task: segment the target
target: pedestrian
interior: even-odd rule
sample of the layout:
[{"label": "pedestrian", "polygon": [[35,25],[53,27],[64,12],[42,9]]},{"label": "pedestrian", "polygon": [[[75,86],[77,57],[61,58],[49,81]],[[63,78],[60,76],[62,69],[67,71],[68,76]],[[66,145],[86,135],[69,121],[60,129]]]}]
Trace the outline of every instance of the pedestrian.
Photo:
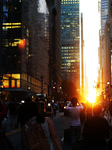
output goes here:
[{"label": "pedestrian", "polygon": [[25,123],[26,122],[32,117],[37,114],[36,110],[32,112],[31,109],[35,108],[35,103],[33,103],[31,97],[27,97],[24,99],[25,103],[22,103],[19,108],[19,113],[18,114],[16,128],[17,128],[20,123],[21,128]]},{"label": "pedestrian", "polygon": [[79,101],[78,103],[78,99],[75,97],[73,97],[67,106],[67,108],[69,111],[70,116],[71,120],[70,122],[71,136],[71,141],[73,149],[76,147],[77,142],[76,141],[80,138],[81,134],[81,124],[80,115],[83,108],[83,106]]},{"label": "pedestrian", "polygon": [[16,101],[14,97],[13,99],[12,97],[11,102],[10,101],[8,106],[9,108],[9,114],[10,122],[10,126],[11,132],[15,132],[16,128],[17,117],[18,111],[18,106]]},{"label": "pedestrian", "polygon": [[7,129],[8,114],[8,102],[6,101],[5,100],[4,104],[6,108],[7,112],[7,116],[5,117],[4,118],[2,122],[1,121],[2,127],[2,128],[4,131],[5,133]]},{"label": "pedestrian", "polygon": [[81,125],[82,124],[83,125],[85,121],[86,117],[86,108],[84,103],[80,103],[83,105],[83,108],[80,114]]},{"label": "pedestrian", "polygon": [[93,107],[93,115],[92,117],[87,119],[84,124],[84,128],[82,134],[82,135],[84,139],[83,142],[84,140],[83,149],[81,150],[106,150],[107,148],[107,144],[106,139],[108,139],[110,134],[110,128],[108,123],[106,119],[101,116],[100,116],[102,109],[101,105],[99,104],[95,104]]},{"label": "pedestrian", "polygon": [[5,100],[4,104],[6,107],[8,113],[8,104],[9,104],[7,100]]},{"label": "pedestrian", "polygon": [[2,127],[2,121],[5,120],[3,119],[7,117],[7,110],[5,106],[1,100],[0,101],[0,150],[14,150],[13,146],[11,142],[7,136],[6,136],[3,128]]},{"label": "pedestrian", "polygon": [[[46,128],[45,132],[46,130],[47,132],[47,138],[50,145],[50,150],[54,150],[55,148],[53,147],[57,147],[58,150],[62,150],[62,148],[60,140],[55,128],[55,127],[52,121],[49,117],[45,117],[45,121],[42,125],[44,129]],[[47,125],[47,129],[46,127]]]},{"label": "pedestrian", "polygon": [[2,127],[5,133],[7,130],[7,117],[8,116],[4,117],[3,121],[1,122],[2,126]]},{"label": "pedestrian", "polygon": [[5,119],[3,118],[7,117],[7,110],[5,106],[1,100],[0,101],[0,130],[1,128],[1,122]]},{"label": "pedestrian", "polygon": [[112,101],[110,101],[109,110],[109,122],[112,127]]},{"label": "pedestrian", "polygon": [[[36,131],[36,130],[40,129],[40,125],[45,133],[46,138],[49,144],[50,150],[54,150],[54,148],[56,146],[57,146],[58,150],[62,150],[62,149],[61,145],[60,140],[56,132],[56,130],[52,121],[49,117],[45,117],[44,113],[38,109],[38,107],[37,103],[33,102],[32,102],[30,98],[27,98],[28,102],[25,103],[21,106],[20,111],[18,116],[20,116],[21,128],[21,137],[23,150],[25,150],[31,146],[32,148],[31,142],[26,142],[26,140],[29,141],[32,139],[34,139],[37,135],[38,131]],[[36,141],[36,143],[35,142],[34,147],[38,146],[39,143],[41,143],[42,139],[39,137],[41,139],[37,141],[35,140],[39,138],[38,137],[32,141]],[[44,149],[45,147],[44,145],[46,144],[46,150],[47,148],[47,142],[45,142],[39,147],[43,146]],[[30,124],[34,125],[33,127],[29,126],[29,124]],[[29,132],[31,133],[29,137]],[[32,134],[33,132],[34,130],[34,134]],[[36,126],[34,126],[37,125],[37,129]],[[55,144],[55,146],[54,146],[54,142]],[[33,129],[35,128],[35,130]],[[25,136],[26,135],[28,136]]]},{"label": "pedestrian", "polygon": [[52,117],[54,113],[53,108],[50,102],[48,102],[46,106],[46,116],[52,118]]},{"label": "pedestrian", "polygon": [[56,116],[57,103],[55,102],[56,101],[52,102],[53,113],[54,111],[53,116],[57,117]]}]

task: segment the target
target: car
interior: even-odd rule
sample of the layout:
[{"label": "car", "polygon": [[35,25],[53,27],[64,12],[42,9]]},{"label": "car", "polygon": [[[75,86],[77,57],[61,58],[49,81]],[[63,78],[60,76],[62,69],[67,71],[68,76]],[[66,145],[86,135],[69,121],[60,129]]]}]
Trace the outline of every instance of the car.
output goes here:
[{"label": "car", "polygon": [[65,103],[62,101],[60,102],[59,103],[59,112],[63,112],[64,111],[64,107]]}]

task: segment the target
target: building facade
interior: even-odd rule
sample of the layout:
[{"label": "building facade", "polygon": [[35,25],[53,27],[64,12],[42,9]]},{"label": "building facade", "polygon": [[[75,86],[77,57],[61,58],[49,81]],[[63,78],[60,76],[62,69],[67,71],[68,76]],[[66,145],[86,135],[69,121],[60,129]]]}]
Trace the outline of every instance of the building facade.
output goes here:
[{"label": "building facade", "polygon": [[85,92],[84,91],[84,83],[85,85],[84,80],[85,77],[84,72],[84,45],[83,32],[83,13],[81,13],[81,92],[83,96]]},{"label": "building facade", "polygon": [[49,76],[50,80],[49,87],[49,95],[53,96],[53,93],[59,93],[60,91],[60,89],[62,85],[61,68],[61,0],[46,0],[47,3],[49,7]]},{"label": "building facade", "polygon": [[102,38],[104,34],[105,24],[107,20],[108,16],[108,0],[101,0],[101,36]]},{"label": "building facade", "polygon": [[108,15],[109,29],[109,47],[110,61],[110,86],[111,84],[110,88],[109,93],[110,91],[110,98],[112,101],[112,0],[109,0],[108,3]]},{"label": "building facade", "polygon": [[51,96],[53,91],[53,85],[58,93],[60,91],[61,83],[61,24],[61,0],[36,0],[38,1],[32,0],[14,0],[12,1],[8,0],[4,0],[0,2],[0,34],[0,77],[1,81],[0,81],[2,89],[2,94],[8,93],[12,97],[17,97],[17,99],[22,99],[29,94],[34,95]]},{"label": "building facade", "polygon": [[[102,75],[103,73],[102,77],[103,89],[108,86],[107,84],[108,80],[110,83],[110,72],[111,68],[110,63],[111,62],[110,57],[111,59],[110,55],[109,40],[109,33],[110,35],[109,30],[109,25],[108,20],[105,24],[105,28],[104,32],[103,41],[102,39],[103,44],[102,51],[103,51],[102,55],[103,53],[102,58],[102,64],[103,70]],[[105,92],[107,92],[106,90]]]},{"label": "building facade", "polygon": [[106,18],[101,18],[101,19],[103,23],[102,24],[105,22],[104,27],[104,31],[101,37],[101,43],[102,59],[102,83],[103,87],[102,85],[104,92],[105,90],[106,100],[110,100],[111,96],[111,92],[112,78],[112,1],[110,0],[108,0],[103,2],[103,6],[101,12],[104,16]]},{"label": "building facade", "polygon": [[[53,65],[54,63],[54,73],[53,71],[54,77],[54,84],[55,82],[57,92],[61,92],[62,82],[62,77],[61,66],[62,62],[61,59],[62,61],[61,54],[61,0],[55,0],[55,6],[56,10],[55,23],[54,22],[55,26],[55,31],[54,30],[53,34],[55,37],[55,41],[54,39],[55,43],[55,49],[54,58],[56,58],[52,60],[54,60]],[[54,34],[55,33],[55,36]]]},{"label": "building facade", "polygon": [[61,20],[62,38],[62,52],[61,50],[62,58],[62,79],[65,80],[67,80],[66,79],[74,82],[77,90],[80,89],[80,19],[79,4],[79,0],[72,0],[66,1],[62,0],[61,3]]},{"label": "building facade", "polygon": [[[32,95],[44,93],[42,94],[48,94],[49,78],[49,12],[47,4],[45,0],[44,1],[44,12],[43,10],[43,6],[40,0],[39,0],[35,2],[35,0],[17,0],[11,1],[7,0],[4,0],[0,1],[0,37],[0,74],[3,78],[1,82],[2,82],[3,86],[2,93],[9,93],[12,97],[16,97],[17,99],[21,99],[25,97],[29,93]],[[25,41],[21,47],[17,46],[19,45],[21,40]]]}]

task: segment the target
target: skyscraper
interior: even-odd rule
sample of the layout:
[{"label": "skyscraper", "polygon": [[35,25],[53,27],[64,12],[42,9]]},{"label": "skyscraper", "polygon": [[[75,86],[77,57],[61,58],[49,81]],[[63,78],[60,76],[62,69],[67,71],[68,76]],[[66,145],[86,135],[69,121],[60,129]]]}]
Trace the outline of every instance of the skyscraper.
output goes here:
[{"label": "skyscraper", "polygon": [[[0,1],[0,36],[0,73],[3,78],[3,87],[4,87],[3,91],[8,92],[14,97],[20,98],[24,98],[27,93],[36,93],[34,94],[44,92],[42,93],[48,94],[49,76],[49,52],[48,54],[49,48],[49,13],[46,1],[45,0],[43,4],[42,5],[41,0],[36,1],[34,0],[15,0],[11,1],[7,0],[4,0]],[[19,43],[22,39],[25,43],[24,42],[20,49],[19,46],[18,48]]]},{"label": "skyscraper", "polygon": [[101,81],[100,86],[101,90],[105,90],[105,84],[102,83],[106,83],[108,79],[107,74],[107,70],[108,68],[107,65],[108,67],[107,63],[108,65],[107,61],[109,61],[109,57],[107,57],[108,53],[107,54],[108,48],[108,44],[106,44],[108,35],[107,33],[108,29],[107,31],[108,21],[107,22],[108,17],[108,0],[101,0],[101,25],[100,40],[100,56],[99,54],[100,58],[100,70],[101,68],[100,73],[100,83]]},{"label": "skyscraper", "polygon": [[83,50],[84,45],[83,32],[83,13],[81,13],[81,92],[83,96],[84,92],[84,48]]},{"label": "skyscraper", "polygon": [[106,20],[107,22],[108,14],[108,0],[101,0],[101,37],[103,37],[105,26]]},{"label": "skyscraper", "polygon": [[5,92],[9,95],[21,99],[25,97],[29,93],[33,95],[37,94],[38,95],[46,95],[51,96],[54,84],[55,84],[55,88],[58,93],[60,91],[61,81],[61,0],[36,0],[38,1],[32,0],[2,0],[0,3],[0,62],[0,86],[5,87],[1,90]]},{"label": "skyscraper", "polygon": [[60,92],[60,89],[62,85],[60,84],[62,84],[61,69],[61,1],[59,0],[46,0],[48,4],[49,8],[49,73],[50,81],[49,88],[51,92],[51,93]]},{"label": "skyscraper", "polygon": [[[110,70],[111,74],[110,72],[111,76],[110,74],[110,83],[112,86],[112,0],[109,0],[108,3],[108,13],[109,27],[109,44],[110,58],[110,68],[111,66]],[[110,94],[112,98],[112,88],[110,88]]]},{"label": "skyscraper", "polygon": [[62,79],[64,80],[66,79],[74,82],[77,89],[81,88],[80,87],[80,24],[80,19],[79,4],[79,0],[67,0],[69,1],[62,0],[61,3],[61,18],[62,38]]}]

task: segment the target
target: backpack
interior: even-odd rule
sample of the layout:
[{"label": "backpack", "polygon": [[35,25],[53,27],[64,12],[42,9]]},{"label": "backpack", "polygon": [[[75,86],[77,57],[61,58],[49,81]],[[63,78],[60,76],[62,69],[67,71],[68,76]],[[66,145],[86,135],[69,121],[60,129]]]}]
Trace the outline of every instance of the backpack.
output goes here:
[{"label": "backpack", "polygon": [[23,150],[50,150],[49,144],[43,128],[42,129],[42,125],[41,124],[36,122],[37,123],[32,124],[32,123],[28,121],[28,122],[25,123],[22,128],[21,133],[22,142]]}]

